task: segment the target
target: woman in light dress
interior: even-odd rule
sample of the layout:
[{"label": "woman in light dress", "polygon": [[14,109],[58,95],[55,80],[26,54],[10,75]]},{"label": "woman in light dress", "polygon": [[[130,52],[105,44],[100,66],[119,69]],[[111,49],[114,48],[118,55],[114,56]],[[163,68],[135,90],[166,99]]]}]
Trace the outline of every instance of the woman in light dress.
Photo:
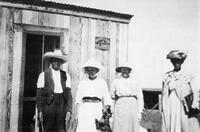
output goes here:
[{"label": "woman in light dress", "polygon": [[192,84],[193,77],[189,74],[182,71],[181,66],[187,56],[185,53],[178,50],[173,50],[175,51],[171,51],[167,56],[167,59],[171,59],[170,60],[174,68],[173,70],[166,73],[163,80],[162,91],[162,120],[163,120],[162,124],[162,128],[163,132],[200,132],[198,121],[196,117],[194,116],[189,118],[185,113],[184,109],[183,104],[184,97],[188,95],[193,92],[194,96],[194,100],[192,106],[193,108],[197,108],[199,107],[198,100],[198,94],[197,90]]},{"label": "woman in light dress", "polygon": [[140,132],[140,127],[139,122],[141,119],[141,114],[143,110],[143,104],[144,106],[143,99],[143,95],[142,90],[137,84],[130,76],[130,73],[132,69],[130,65],[129,64],[125,62],[116,68],[116,72],[120,74],[113,82],[111,89],[111,96],[113,100],[113,132]]},{"label": "woman in light dress", "polygon": [[102,68],[102,67],[96,60],[92,59],[90,59],[86,64],[82,66],[83,71],[85,71],[87,78],[80,81],[78,87],[77,93],[76,94],[76,98],[77,118],[78,125],[77,126],[76,132],[99,132],[96,128],[95,119],[100,120],[102,116],[102,110],[108,106],[111,106],[112,102],[109,91],[107,85],[107,83],[102,79],[97,76],[97,74]]}]

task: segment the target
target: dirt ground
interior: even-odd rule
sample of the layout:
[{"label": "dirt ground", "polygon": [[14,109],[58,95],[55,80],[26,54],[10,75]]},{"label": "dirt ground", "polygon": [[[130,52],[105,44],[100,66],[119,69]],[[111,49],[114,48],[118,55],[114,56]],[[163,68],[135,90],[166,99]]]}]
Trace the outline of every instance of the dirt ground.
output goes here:
[{"label": "dirt ground", "polygon": [[162,124],[161,112],[158,110],[144,110],[142,117],[142,122],[141,120],[140,125],[144,128],[148,130],[148,132],[161,132],[161,122]]},{"label": "dirt ground", "polygon": [[[162,121],[161,112],[158,110],[146,110],[148,109],[144,110],[142,117],[142,122],[141,120],[140,125],[144,128],[148,130],[148,132],[161,132],[161,127]],[[196,117],[198,120],[200,126],[200,112],[197,116],[196,114]]]}]

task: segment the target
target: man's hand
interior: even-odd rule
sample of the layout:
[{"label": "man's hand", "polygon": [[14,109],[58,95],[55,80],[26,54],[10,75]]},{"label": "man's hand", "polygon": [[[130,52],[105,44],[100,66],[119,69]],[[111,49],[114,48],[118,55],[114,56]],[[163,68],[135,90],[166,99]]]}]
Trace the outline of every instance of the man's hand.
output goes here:
[{"label": "man's hand", "polygon": [[67,112],[66,117],[66,119],[65,119],[67,122],[71,120],[71,113],[69,112]]},{"label": "man's hand", "polygon": [[143,120],[142,119],[142,113],[138,112],[140,113],[137,113],[138,122],[139,121]]},{"label": "man's hand", "polygon": [[195,109],[200,109],[199,107],[199,103],[197,101],[193,101],[192,106],[191,107]]},{"label": "man's hand", "polygon": [[67,112],[65,120],[66,125],[66,129],[69,129],[70,126],[71,114],[70,112]]},{"label": "man's hand", "polygon": [[75,117],[75,122],[78,123],[78,116]]},{"label": "man's hand", "polygon": [[38,113],[38,117],[39,121],[43,122],[43,115],[41,111]]}]

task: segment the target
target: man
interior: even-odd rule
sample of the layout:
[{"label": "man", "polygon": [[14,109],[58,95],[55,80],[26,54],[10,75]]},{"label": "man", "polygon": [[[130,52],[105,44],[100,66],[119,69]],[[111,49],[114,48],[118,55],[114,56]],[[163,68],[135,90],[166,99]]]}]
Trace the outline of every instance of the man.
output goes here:
[{"label": "man", "polygon": [[60,69],[60,65],[66,62],[67,61],[66,57],[62,54],[61,50],[56,50],[53,52],[48,52],[44,54],[43,59],[45,59],[50,62],[50,68],[41,73],[40,73],[37,84],[37,101],[38,117],[40,121],[41,127],[43,127],[43,131],[48,132],[66,132],[65,127],[65,117],[67,121],[68,120],[70,119],[72,107],[72,98],[70,86],[71,85],[70,78],[69,74],[68,74]]}]

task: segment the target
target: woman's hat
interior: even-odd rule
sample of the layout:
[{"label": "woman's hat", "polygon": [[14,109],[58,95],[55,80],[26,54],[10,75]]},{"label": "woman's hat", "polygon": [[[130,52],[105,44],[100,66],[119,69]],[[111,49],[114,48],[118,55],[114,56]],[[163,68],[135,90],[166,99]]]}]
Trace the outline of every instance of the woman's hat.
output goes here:
[{"label": "woman's hat", "polygon": [[116,72],[121,72],[121,68],[128,68],[131,72],[132,68],[131,66],[128,62],[124,62],[120,64],[119,65],[116,69]]},{"label": "woman's hat", "polygon": [[185,52],[178,50],[172,50],[174,51],[170,51],[167,55],[167,59],[176,59],[185,60],[185,59],[187,56]]},{"label": "woman's hat", "polygon": [[53,52],[47,52],[43,55],[43,59],[48,59],[53,58],[58,59],[63,61],[64,62],[62,63],[67,62],[67,57],[65,54],[64,56],[61,50],[56,50]]},{"label": "woman's hat", "polygon": [[84,69],[87,67],[93,67],[98,69],[99,70],[103,70],[104,69],[102,65],[94,59],[92,58],[93,59],[89,59],[85,64],[80,67]]}]

